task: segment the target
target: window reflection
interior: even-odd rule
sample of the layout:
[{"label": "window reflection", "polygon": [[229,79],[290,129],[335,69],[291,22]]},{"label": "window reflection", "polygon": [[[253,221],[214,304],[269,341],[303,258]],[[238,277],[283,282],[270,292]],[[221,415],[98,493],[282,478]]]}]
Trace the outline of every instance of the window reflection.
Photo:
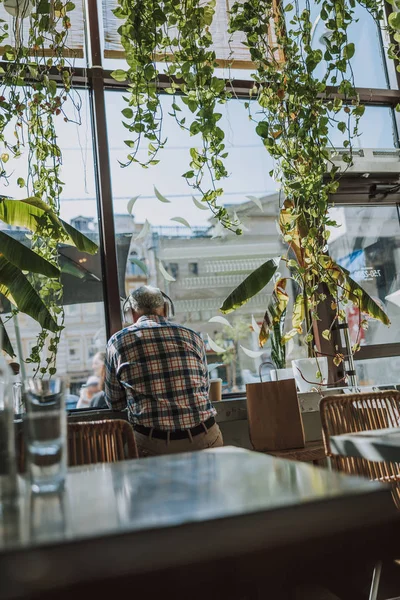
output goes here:
[{"label": "window reflection", "polygon": [[[342,266],[350,271],[351,277],[359,283],[386,311],[391,321],[390,329],[374,319],[368,319],[368,329],[360,331],[360,344],[364,345],[399,342],[400,336],[400,221],[396,206],[365,207],[344,206],[331,209],[332,217],[340,224],[339,228],[332,230],[330,246],[330,251],[333,257]],[[347,313],[349,328],[354,343],[359,330],[359,312],[357,308],[348,306]]]}]

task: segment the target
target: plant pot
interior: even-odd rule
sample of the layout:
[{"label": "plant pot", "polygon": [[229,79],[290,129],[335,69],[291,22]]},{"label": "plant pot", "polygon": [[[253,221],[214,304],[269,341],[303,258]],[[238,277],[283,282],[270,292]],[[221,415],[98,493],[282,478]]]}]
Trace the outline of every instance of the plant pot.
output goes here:
[{"label": "plant pot", "polygon": [[280,381],[284,380],[293,379],[294,378],[293,369],[291,368],[283,368],[281,369],[275,369],[270,371],[271,382],[272,381]]},{"label": "plant pot", "polygon": [[[328,379],[328,362],[327,357],[319,357],[318,359],[314,358],[306,358],[293,360],[292,364],[294,376],[298,389],[300,393],[310,392],[315,388],[322,384],[326,384]],[[316,375],[319,370],[323,379],[318,379]]]}]

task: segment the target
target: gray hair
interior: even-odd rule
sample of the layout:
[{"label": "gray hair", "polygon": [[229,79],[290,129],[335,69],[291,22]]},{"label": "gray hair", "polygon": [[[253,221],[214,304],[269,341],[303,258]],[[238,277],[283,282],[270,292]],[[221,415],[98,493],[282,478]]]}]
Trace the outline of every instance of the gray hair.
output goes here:
[{"label": "gray hair", "polygon": [[142,286],[131,293],[129,297],[129,306],[135,311],[140,311],[146,314],[154,314],[156,310],[163,307],[165,301],[160,289],[152,286]]}]

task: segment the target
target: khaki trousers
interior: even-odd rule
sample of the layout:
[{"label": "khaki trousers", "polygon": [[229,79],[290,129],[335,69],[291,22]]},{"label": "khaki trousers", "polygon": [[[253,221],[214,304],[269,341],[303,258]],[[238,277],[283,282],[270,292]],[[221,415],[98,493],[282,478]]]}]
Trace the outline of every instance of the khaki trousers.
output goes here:
[{"label": "khaki trousers", "polygon": [[152,438],[135,431],[135,436],[139,454],[139,457],[143,457],[195,451],[223,446],[223,439],[219,426],[215,423],[207,432],[201,433],[195,436],[190,439],[189,437],[181,440],[167,440]]}]

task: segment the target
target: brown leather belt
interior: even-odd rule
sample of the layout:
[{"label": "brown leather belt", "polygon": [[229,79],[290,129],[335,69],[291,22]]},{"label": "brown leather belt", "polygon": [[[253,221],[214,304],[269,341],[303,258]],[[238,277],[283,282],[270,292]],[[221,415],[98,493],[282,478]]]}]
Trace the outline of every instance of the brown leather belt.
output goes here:
[{"label": "brown leather belt", "polygon": [[162,439],[167,440],[167,439],[174,440],[184,439],[197,436],[201,433],[204,433],[209,429],[215,424],[215,417],[211,417],[206,421],[190,429],[180,430],[168,431],[152,428],[138,424],[134,425],[134,430],[146,436],[150,436],[150,432],[152,438]]}]

